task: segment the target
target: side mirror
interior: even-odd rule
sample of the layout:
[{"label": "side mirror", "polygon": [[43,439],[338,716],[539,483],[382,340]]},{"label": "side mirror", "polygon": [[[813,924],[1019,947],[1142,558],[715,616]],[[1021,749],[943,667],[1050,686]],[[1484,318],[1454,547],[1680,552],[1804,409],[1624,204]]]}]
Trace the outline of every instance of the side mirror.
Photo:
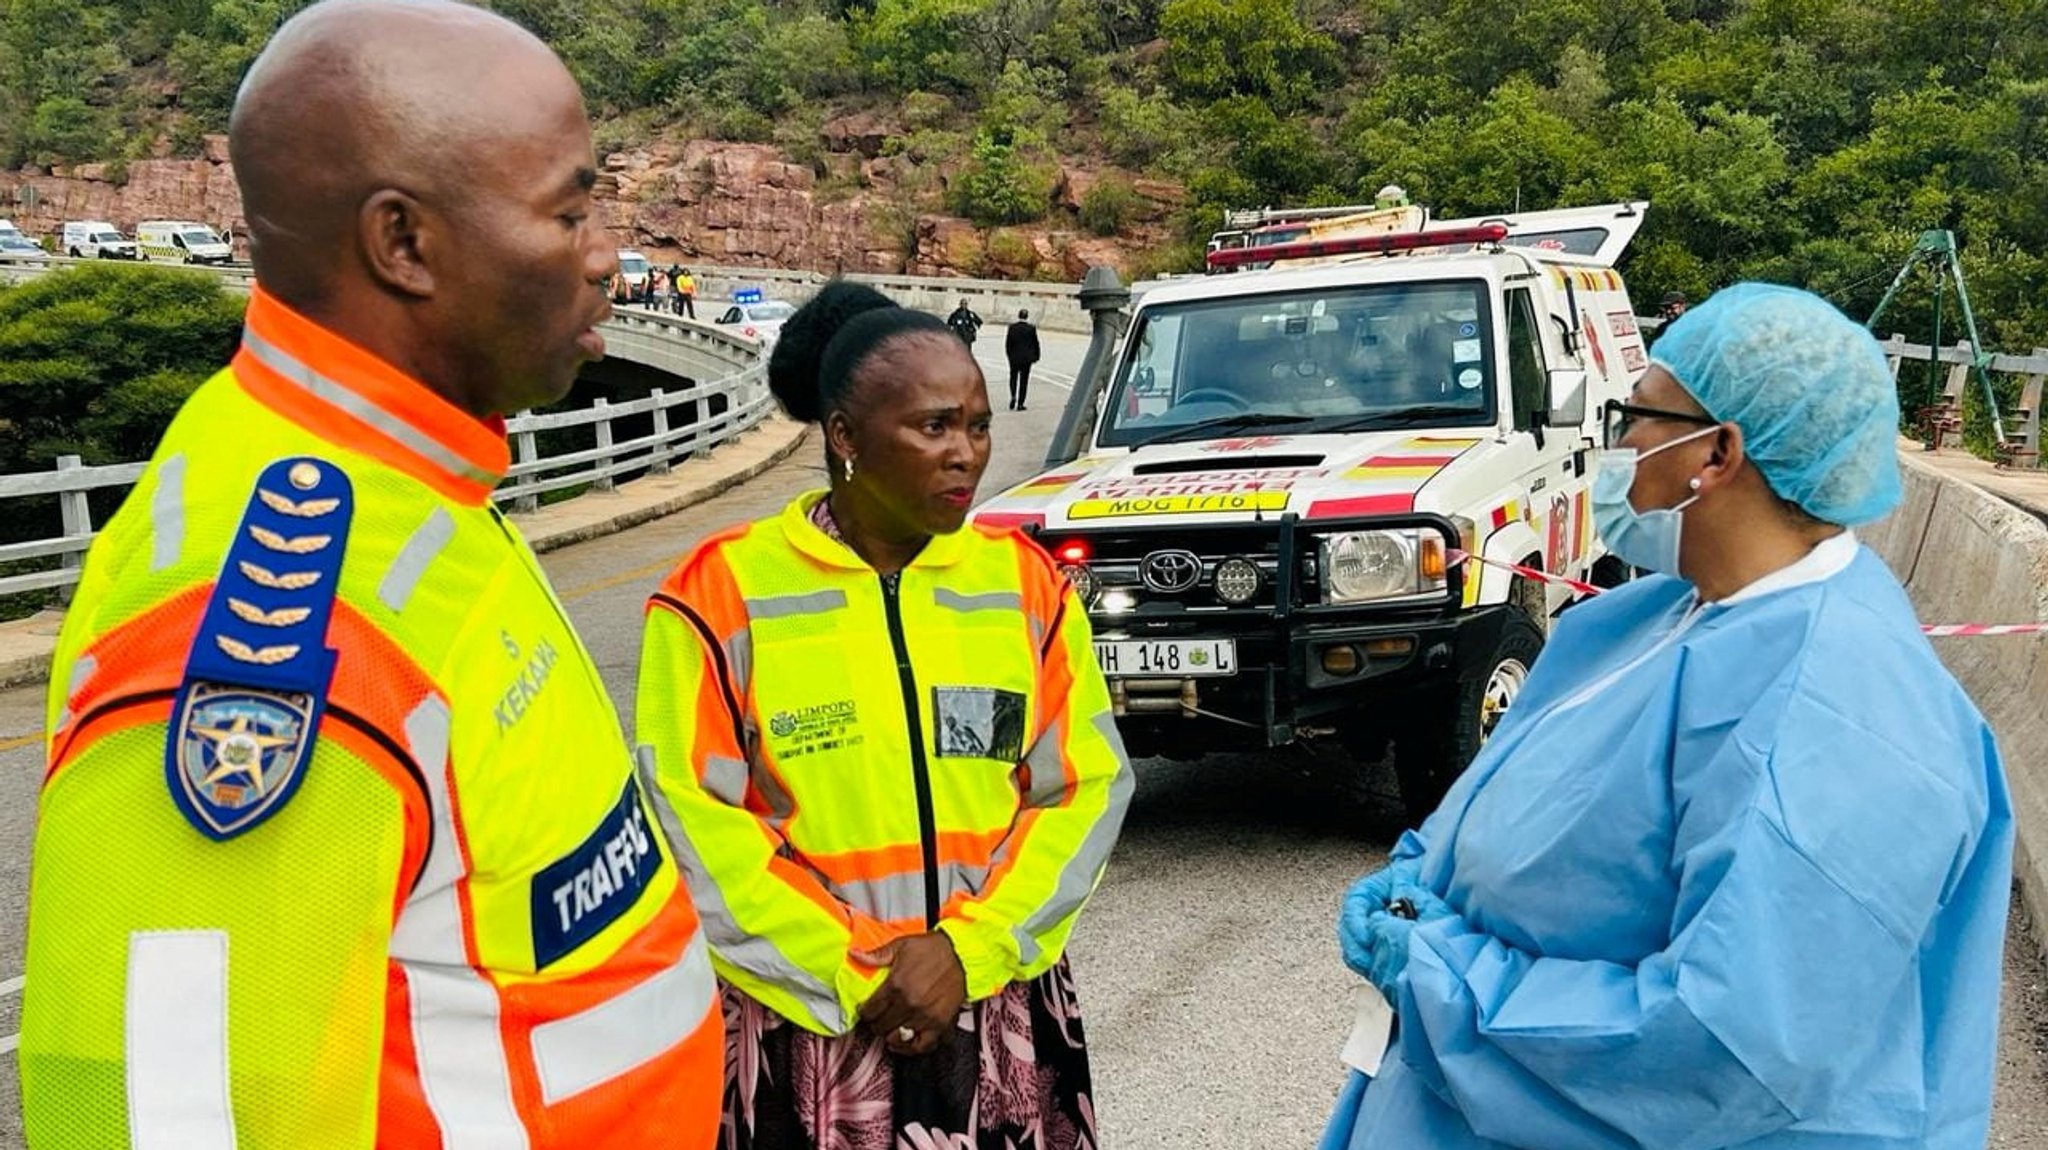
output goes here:
[{"label": "side mirror", "polygon": [[1547,386],[1549,408],[1545,424],[1554,427],[1577,427],[1585,421],[1588,382],[1586,370],[1574,369],[1553,369],[1548,373]]},{"label": "side mirror", "polygon": [[1580,353],[1580,333],[1578,327],[1567,318],[1552,314],[1550,318],[1557,327],[1566,353],[1575,356]]}]

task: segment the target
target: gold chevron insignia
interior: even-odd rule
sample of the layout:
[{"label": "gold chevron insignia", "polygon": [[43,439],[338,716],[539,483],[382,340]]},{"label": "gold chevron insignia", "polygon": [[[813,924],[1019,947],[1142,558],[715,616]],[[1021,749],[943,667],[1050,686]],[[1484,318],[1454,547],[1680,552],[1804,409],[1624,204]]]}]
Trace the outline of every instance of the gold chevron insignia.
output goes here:
[{"label": "gold chevron insignia", "polygon": [[258,494],[263,503],[278,513],[300,518],[317,518],[333,512],[340,506],[341,500],[333,498],[313,499],[301,501],[295,501],[266,489],[258,488]]},{"label": "gold chevron insignia", "polygon": [[312,586],[320,580],[321,572],[304,572],[277,574],[250,562],[240,561],[238,566],[242,574],[259,585],[269,589],[286,590],[301,590]]},{"label": "gold chevron insignia", "polygon": [[228,604],[233,613],[246,622],[267,627],[287,627],[303,621],[311,615],[311,608],[289,607],[267,612],[258,607],[243,600],[229,596]]},{"label": "gold chevron insignia", "polygon": [[309,554],[326,548],[332,541],[332,535],[313,535],[292,537],[288,538],[277,533],[256,525],[249,525],[249,533],[263,546],[273,551],[291,554]]},{"label": "gold chevron insignia", "polygon": [[292,644],[255,648],[225,635],[215,637],[218,647],[230,657],[242,662],[270,666],[287,661],[296,656],[302,648],[298,645]]}]

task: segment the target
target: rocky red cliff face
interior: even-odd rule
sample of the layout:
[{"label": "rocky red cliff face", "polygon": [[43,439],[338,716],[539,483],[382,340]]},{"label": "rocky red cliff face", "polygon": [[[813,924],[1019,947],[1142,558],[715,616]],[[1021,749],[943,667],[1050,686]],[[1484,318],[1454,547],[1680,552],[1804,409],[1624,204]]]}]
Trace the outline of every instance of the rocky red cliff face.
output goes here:
[{"label": "rocky red cliff face", "polygon": [[[1182,196],[1178,187],[1137,180],[1139,203],[1132,224],[1118,237],[1096,237],[1075,224],[1075,212],[1096,174],[1078,167],[1062,170],[1047,220],[1015,227],[983,229],[961,218],[916,210],[904,185],[915,172],[908,159],[883,155],[889,129],[866,115],[832,122],[823,133],[820,167],[796,163],[774,146],[703,141],[651,145],[606,156],[598,190],[604,221],[623,246],[635,246],[655,260],[873,273],[1077,281],[1091,264],[1107,263],[1128,276],[1135,256],[1168,240],[1166,217]],[[136,159],[121,169],[107,163],[0,174],[0,213],[34,238],[53,237],[65,220],[100,219],[129,230],[145,219],[194,220],[241,235],[245,225],[223,137],[208,137],[204,159]],[[939,186],[950,174],[939,165]]]}]

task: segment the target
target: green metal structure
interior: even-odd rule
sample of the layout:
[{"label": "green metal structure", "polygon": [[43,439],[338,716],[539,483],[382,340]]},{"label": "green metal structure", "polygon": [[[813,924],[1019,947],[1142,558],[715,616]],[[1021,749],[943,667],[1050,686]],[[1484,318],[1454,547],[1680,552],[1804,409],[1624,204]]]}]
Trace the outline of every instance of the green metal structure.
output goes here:
[{"label": "green metal structure", "polygon": [[1875,333],[1877,324],[1911,273],[1923,264],[1929,266],[1935,281],[1933,332],[1928,363],[1928,406],[1933,407],[1940,393],[1940,358],[1944,299],[1948,280],[1952,277],[1968,335],[1972,361],[1970,365],[1982,387],[1989,410],[1992,430],[2000,446],[2008,445],[2003,419],[1987,372],[1993,356],[1985,350],[1976,325],[1953,232],[1946,230],[1924,230],[1865,325]]}]

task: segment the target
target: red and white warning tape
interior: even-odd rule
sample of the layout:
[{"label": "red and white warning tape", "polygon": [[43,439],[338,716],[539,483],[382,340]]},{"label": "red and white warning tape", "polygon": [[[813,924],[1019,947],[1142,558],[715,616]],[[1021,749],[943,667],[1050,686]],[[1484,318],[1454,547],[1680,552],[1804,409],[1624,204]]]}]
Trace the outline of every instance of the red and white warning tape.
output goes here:
[{"label": "red and white warning tape", "polygon": [[1589,596],[1601,594],[1603,589],[1591,584],[1546,572],[1519,564],[1492,559],[1453,549],[1449,554],[1449,565],[1455,567],[1469,560],[1543,582],[1565,586],[1581,594]]},{"label": "red and white warning tape", "polygon": [[[1604,589],[1588,583],[1518,564],[1488,558],[1453,549],[1449,555],[1450,565],[1454,567],[1468,560],[1543,582],[1564,586],[1589,597],[1601,594]],[[2048,623],[2026,624],[1922,624],[1923,633],[1930,637],[1969,637],[2048,634]]]}]

